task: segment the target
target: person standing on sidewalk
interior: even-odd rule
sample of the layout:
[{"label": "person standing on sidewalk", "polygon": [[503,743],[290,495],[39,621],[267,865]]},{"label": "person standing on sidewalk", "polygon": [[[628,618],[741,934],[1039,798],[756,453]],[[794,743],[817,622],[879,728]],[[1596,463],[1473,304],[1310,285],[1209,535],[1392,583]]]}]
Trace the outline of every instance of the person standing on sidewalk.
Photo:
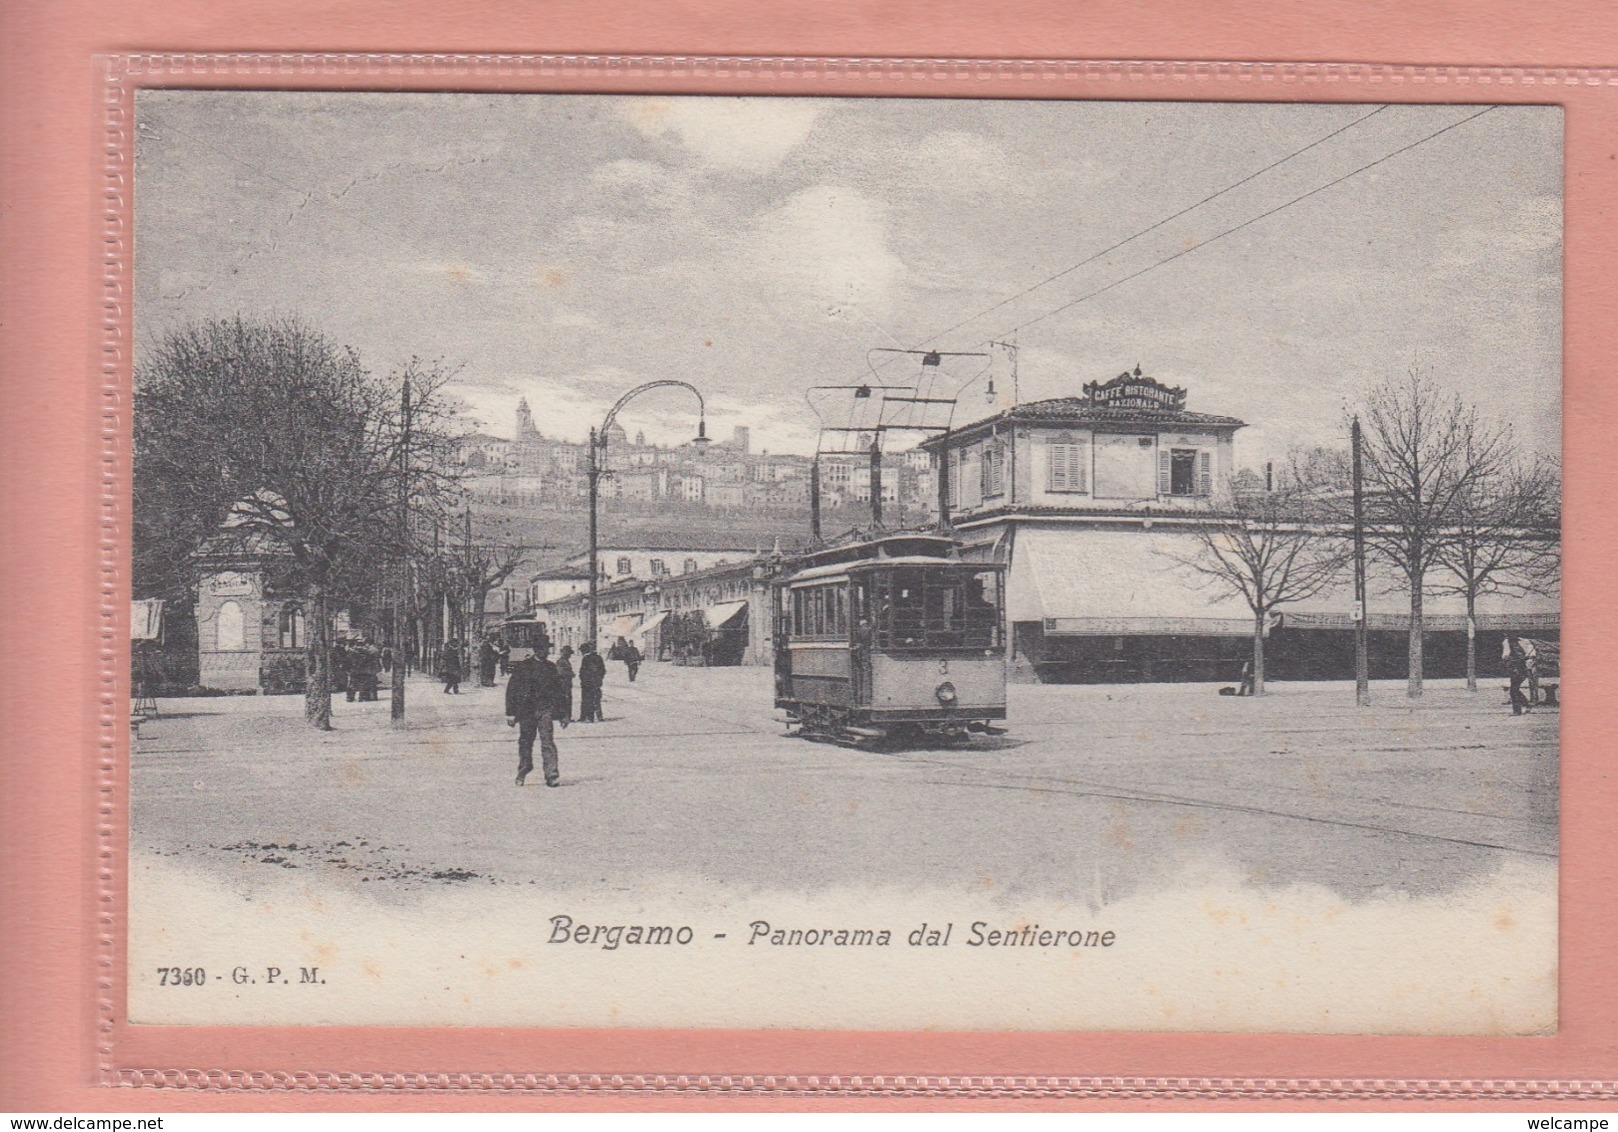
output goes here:
[{"label": "person standing on sidewalk", "polygon": [[540,743],[544,777],[547,787],[559,786],[559,756],[552,725],[558,721],[564,729],[570,724],[565,705],[561,680],[556,668],[546,657],[548,645],[541,643],[536,649],[514,648],[509,680],[506,691],[506,711],[508,726],[519,727],[518,747],[519,763],[515,783],[521,787],[533,767],[533,748],[536,736]]},{"label": "person standing on sidewalk", "polygon": [[630,642],[625,647],[623,654],[623,659],[626,665],[628,680],[631,683],[635,682],[639,667],[643,659],[643,655],[634,643]]},{"label": "person standing on sidewalk", "polygon": [[586,642],[581,647],[582,654],[579,666],[580,704],[580,722],[597,722],[603,720],[601,703],[606,667],[605,661],[597,652],[593,642]]},{"label": "person standing on sidewalk", "polygon": [[1528,675],[1527,654],[1518,637],[1507,635],[1504,641],[1502,651],[1502,659],[1505,664],[1509,681],[1509,696],[1513,715],[1521,715],[1528,707],[1528,703],[1522,692],[1522,684]]},{"label": "person standing on sidewalk", "polygon": [[573,712],[573,693],[574,669],[571,658],[574,652],[570,645],[563,645],[555,665],[559,677],[563,684],[565,691],[565,708],[559,718],[571,719]]},{"label": "person standing on sidewalk", "polygon": [[485,638],[479,647],[478,653],[479,685],[483,687],[494,687],[496,672],[498,664],[498,653],[491,639]]}]

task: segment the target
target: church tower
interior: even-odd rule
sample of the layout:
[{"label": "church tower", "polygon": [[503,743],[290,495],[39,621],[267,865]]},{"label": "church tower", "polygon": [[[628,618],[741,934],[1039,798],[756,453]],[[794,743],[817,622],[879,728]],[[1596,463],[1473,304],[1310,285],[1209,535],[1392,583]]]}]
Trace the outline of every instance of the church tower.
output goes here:
[{"label": "church tower", "polygon": [[514,443],[520,445],[533,439],[537,431],[535,427],[533,417],[527,399],[524,397],[519,400],[516,413],[516,429],[513,438]]}]

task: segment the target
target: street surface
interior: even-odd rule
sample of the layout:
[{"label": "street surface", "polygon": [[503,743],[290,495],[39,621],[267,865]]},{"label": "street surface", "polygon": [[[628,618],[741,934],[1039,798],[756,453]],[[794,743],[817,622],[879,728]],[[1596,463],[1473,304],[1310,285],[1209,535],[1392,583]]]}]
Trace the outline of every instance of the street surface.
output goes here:
[{"label": "street surface", "polygon": [[389,728],[389,703],[334,703],[335,732],[317,734],[303,724],[301,696],[160,700],[161,718],[143,723],[132,745],[132,851],[174,859],[243,891],[295,877],[389,902],[424,886],[539,885],[550,891],[641,891],[671,873],[728,889],[802,891],[873,882],[1077,902],[1095,908],[1216,866],[1259,888],[1315,884],[1349,901],[1376,895],[1442,896],[1515,862],[1553,867],[1557,848],[1557,712],[1511,717],[1495,680],[1470,695],[1455,681],[1434,681],[1414,708],[1398,682],[1374,685],[1375,706],[1356,709],[1351,685],[1275,683],[1263,699],[1220,698],[1212,685],[1012,686],[1007,736],[953,749],[856,750],[784,737],[764,667],[699,669],[649,663],[632,686],[617,663],[609,667],[605,722],[558,729],[563,786],[513,786],[517,744],[503,717],[503,687],[447,696],[425,678],[409,685],[408,730]]}]

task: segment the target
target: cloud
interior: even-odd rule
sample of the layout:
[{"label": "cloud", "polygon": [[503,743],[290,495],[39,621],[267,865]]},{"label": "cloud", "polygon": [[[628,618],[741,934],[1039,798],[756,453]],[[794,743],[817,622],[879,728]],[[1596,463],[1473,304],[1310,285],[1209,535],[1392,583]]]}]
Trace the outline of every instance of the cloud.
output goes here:
[{"label": "cloud", "polygon": [[723,98],[705,99],[649,98],[628,100],[622,109],[626,119],[642,134],[653,139],[672,135],[708,164],[760,174],[771,171],[808,137],[827,105],[821,100],[781,98]]},{"label": "cloud", "polygon": [[614,205],[631,210],[684,211],[690,207],[692,194],[689,180],[654,162],[624,158],[598,165],[589,175],[595,190],[594,202],[597,206]]},{"label": "cloud", "polygon": [[786,300],[810,303],[826,317],[842,318],[854,315],[879,322],[890,308],[907,269],[890,248],[889,228],[883,206],[854,190],[833,185],[820,185],[797,192],[778,208],[759,217],[754,228],[755,248],[762,272],[774,277],[786,292]]},{"label": "cloud", "polygon": [[930,133],[920,140],[909,155],[913,183],[918,187],[931,190],[936,193],[975,196],[989,192],[1003,193],[1013,188],[1018,180],[1013,164],[1001,147],[979,134],[956,130],[943,130]]}]

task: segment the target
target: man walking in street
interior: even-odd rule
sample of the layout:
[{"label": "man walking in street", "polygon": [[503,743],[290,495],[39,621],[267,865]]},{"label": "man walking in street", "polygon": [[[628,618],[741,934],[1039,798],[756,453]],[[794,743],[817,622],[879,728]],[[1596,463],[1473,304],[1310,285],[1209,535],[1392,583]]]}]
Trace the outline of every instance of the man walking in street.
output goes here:
[{"label": "man walking in street", "polygon": [[606,669],[605,660],[597,653],[594,642],[586,642],[581,647],[582,654],[579,666],[580,704],[580,722],[602,721],[602,690]]},{"label": "man walking in street", "polygon": [[515,785],[522,786],[533,767],[533,748],[536,736],[540,743],[544,776],[547,787],[559,786],[559,757],[552,723],[559,721],[564,730],[569,724],[560,678],[555,667],[545,656],[549,646],[542,641],[535,649],[513,648],[506,698],[507,725],[519,728],[519,763]]},{"label": "man walking in street", "polygon": [[460,694],[460,683],[463,677],[463,668],[464,660],[458,639],[452,638],[443,645],[440,657],[439,679],[443,681],[445,694]]},{"label": "man walking in street", "polygon": [[631,642],[626,645],[623,655],[623,659],[626,665],[628,681],[634,683],[643,657],[635,643]]}]

